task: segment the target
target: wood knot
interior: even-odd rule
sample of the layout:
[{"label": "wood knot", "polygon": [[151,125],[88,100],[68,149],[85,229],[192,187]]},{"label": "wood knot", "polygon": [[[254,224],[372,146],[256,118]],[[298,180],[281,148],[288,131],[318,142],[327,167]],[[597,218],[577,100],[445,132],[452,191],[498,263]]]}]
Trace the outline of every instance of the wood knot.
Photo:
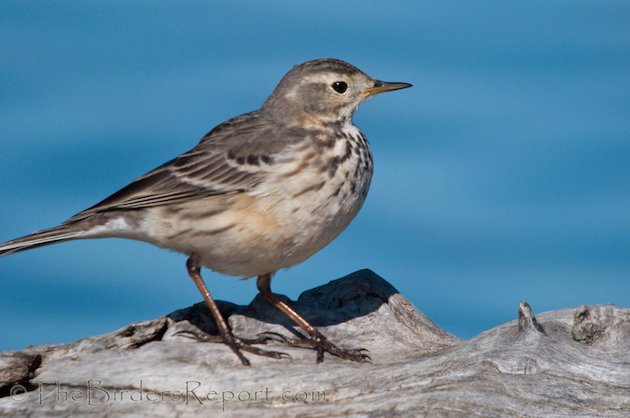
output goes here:
[{"label": "wood knot", "polygon": [[603,324],[598,314],[591,309],[586,305],[582,305],[575,310],[573,325],[571,329],[571,335],[574,340],[584,344],[590,345],[594,343],[597,339],[603,335],[605,328],[605,324]]},{"label": "wood knot", "polygon": [[518,329],[519,333],[531,330],[534,330],[543,334],[545,334],[544,330],[541,324],[539,323],[534,315],[530,306],[527,302],[523,301],[519,302],[518,315]]}]

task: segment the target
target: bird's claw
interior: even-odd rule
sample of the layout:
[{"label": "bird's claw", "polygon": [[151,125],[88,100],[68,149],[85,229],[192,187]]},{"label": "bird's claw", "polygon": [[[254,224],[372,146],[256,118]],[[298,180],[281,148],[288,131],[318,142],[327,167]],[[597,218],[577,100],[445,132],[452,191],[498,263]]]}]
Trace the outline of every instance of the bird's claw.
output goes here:
[{"label": "bird's claw", "polygon": [[368,354],[368,350],[363,348],[343,349],[338,347],[325,338],[322,334],[318,333],[316,337],[309,340],[314,348],[317,350],[317,354],[316,363],[322,363],[324,358],[324,352],[327,352],[337,357],[351,361],[364,362],[371,362],[372,360]]},{"label": "bird's claw", "polygon": [[260,333],[256,335],[260,341],[265,341],[262,343],[272,342],[276,342],[284,344],[288,343],[289,339],[283,335],[279,333],[270,331]]},{"label": "bird's claw", "polygon": [[181,337],[192,339],[198,342],[223,342],[223,338],[219,335],[215,335],[203,333],[198,332],[190,330],[183,330],[175,332],[171,336],[183,336]]},{"label": "bird's claw", "polygon": [[[283,352],[265,350],[252,346],[255,344],[265,344],[271,340],[278,341],[280,334],[272,333],[261,333],[265,335],[260,338],[254,339],[249,339],[232,336],[231,341],[226,341],[222,335],[214,335],[188,330],[183,330],[174,333],[173,336],[180,336],[192,339],[201,343],[224,343],[232,348],[236,352],[240,354],[240,351],[245,351],[253,354],[276,359],[293,359],[290,355]],[[249,362],[242,354],[238,356],[245,365],[249,365]],[[268,334],[276,334],[273,339]]]},{"label": "bird's claw", "polygon": [[257,335],[258,337],[266,342],[275,342],[292,347],[301,348],[312,349],[317,351],[317,363],[323,362],[324,353],[327,352],[337,357],[353,361],[362,362],[371,362],[371,358],[368,353],[368,350],[363,348],[343,349],[336,346],[327,339],[319,332],[315,338],[303,339],[305,338],[289,338],[281,334],[274,332],[264,332]]}]

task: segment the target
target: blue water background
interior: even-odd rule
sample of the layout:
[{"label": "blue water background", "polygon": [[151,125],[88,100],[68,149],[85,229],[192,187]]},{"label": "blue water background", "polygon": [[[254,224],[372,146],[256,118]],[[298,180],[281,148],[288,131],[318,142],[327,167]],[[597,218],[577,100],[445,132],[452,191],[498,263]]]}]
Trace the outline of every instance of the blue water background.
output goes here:
[{"label": "blue water background", "polygon": [[[257,108],[293,64],[316,57],[337,57],[351,62],[377,79],[413,82],[414,88],[374,98],[359,110],[354,119],[372,143],[376,169],[369,197],[357,219],[333,244],[303,264],[277,274],[273,290],[296,298],[300,292],[368,266],[393,284],[421,310],[446,330],[465,338],[516,317],[518,300],[527,300],[536,312],[593,303],[630,304],[630,5],[627,1],[405,1],[332,1],[304,2],[100,1],[2,1],[0,7],[0,241],[56,224],[108,195],[140,175],[193,146],[206,131],[227,118]],[[0,349],[18,349],[30,344],[63,342],[116,329],[134,321],[153,318],[201,300],[184,269],[185,257],[138,242],[111,239],[66,243],[0,259]],[[255,284],[205,271],[207,282],[217,298],[246,304],[255,296]]]}]

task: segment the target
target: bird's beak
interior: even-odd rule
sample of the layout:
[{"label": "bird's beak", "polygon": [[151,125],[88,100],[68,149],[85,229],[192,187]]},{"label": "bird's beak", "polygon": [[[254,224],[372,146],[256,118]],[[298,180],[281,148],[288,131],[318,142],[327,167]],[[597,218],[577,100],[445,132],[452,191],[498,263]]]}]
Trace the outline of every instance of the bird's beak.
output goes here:
[{"label": "bird's beak", "polygon": [[387,82],[376,80],[375,79],[374,86],[366,89],[363,91],[369,95],[374,95],[385,92],[403,89],[407,88],[412,87],[412,84],[401,82]]}]

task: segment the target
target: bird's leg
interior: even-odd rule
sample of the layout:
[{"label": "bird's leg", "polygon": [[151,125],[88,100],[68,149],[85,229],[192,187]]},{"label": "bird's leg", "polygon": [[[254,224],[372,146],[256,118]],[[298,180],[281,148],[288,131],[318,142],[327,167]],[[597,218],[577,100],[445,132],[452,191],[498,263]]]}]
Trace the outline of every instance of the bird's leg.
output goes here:
[{"label": "bird's leg", "polygon": [[257,277],[257,287],[262,297],[286,315],[297,325],[310,336],[310,340],[302,341],[285,340],[287,344],[294,346],[314,348],[317,352],[317,363],[323,363],[324,351],[344,359],[362,362],[369,361],[370,357],[366,354],[366,350],[362,349],[350,349],[348,350],[339,348],[326,339],[319,331],[287,304],[278,298],[271,292],[270,286],[272,274],[266,274]]},{"label": "bird's leg", "polygon": [[[238,338],[234,336],[231,329],[221,313],[216,302],[215,302],[200,273],[200,265],[196,256],[192,255],[187,261],[186,265],[190,276],[198,288],[203,297],[205,302],[209,309],[220,332],[222,341],[229,346],[245,367],[250,365],[249,360],[242,354],[241,350],[250,352],[254,354],[280,359],[290,357],[285,353],[262,350],[249,344],[262,342],[264,341],[247,340]],[[212,338],[205,338],[196,336],[199,341],[210,342],[217,342]]]}]

